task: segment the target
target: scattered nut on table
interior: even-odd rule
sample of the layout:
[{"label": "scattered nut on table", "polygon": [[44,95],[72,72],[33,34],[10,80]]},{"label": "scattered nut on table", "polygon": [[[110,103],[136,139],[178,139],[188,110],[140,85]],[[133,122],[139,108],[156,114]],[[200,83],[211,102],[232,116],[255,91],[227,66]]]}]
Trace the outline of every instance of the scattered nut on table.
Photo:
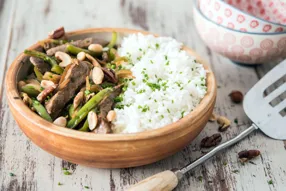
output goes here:
[{"label": "scattered nut on table", "polygon": [[221,142],[222,138],[221,134],[217,133],[215,134],[211,135],[213,136],[203,138],[200,145],[202,149],[203,148],[209,148],[217,145]]},{"label": "scattered nut on table", "polygon": [[215,113],[212,113],[209,119],[210,122],[212,122],[216,121],[217,117]]},{"label": "scattered nut on table", "polygon": [[221,132],[226,131],[229,127],[231,123],[231,121],[225,117],[224,116],[221,116],[217,117],[217,122],[219,125],[219,131]]},{"label": "scattered nut on table", "polygon": [[231,99],[234,103],[241,103],[243,100],[243,95],[240,91],[236,90],[232,91],[229,95]]},{"label": "scattered nut on table", "polygon": [[240,151],[238,154],[238,156],[241,162],[245,162],[256,157],[260,155],[260,151],[258,150],[243,150],[245,151]]}]

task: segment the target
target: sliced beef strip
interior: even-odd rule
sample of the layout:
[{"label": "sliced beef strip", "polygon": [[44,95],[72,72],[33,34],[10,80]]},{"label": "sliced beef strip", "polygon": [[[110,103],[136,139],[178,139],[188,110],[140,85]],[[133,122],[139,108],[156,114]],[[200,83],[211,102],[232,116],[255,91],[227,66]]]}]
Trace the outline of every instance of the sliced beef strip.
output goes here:
[{"label": "sliced beef strip", "polygon": [[70,74],[66,76],[66,80],[70,81],[62,88],[47,102],[46,107],[46,108],[48,112],[53,118],[57,117],[66,104],[75,96],[77,90],[80,89],[82,84],[85,83],[85,79],[89,74],[90,70],[88,65],[84,62],[80,62],[79,64],[72,64],[69,69],[68,73]]},{"label": "sliced beef strip", "polygon": [[110,121],[109,123],[106,118],[100,117],[99,118],[99,123],[98,127],[94,130],[95,133],[100,134],[107,134],[112,132],[111,127]]},{"label": "sliced beef strip", "polygon": [[105,98],[100,102],[99,106],[100,110],[99,108],[100,113],[99,116],[106,118],[107,115],[110,110],[112,110],[112,108],[114,104],[114,100],[121,92],[121,88],[122,86],[120,85],[118,86],[116,86],[113,91],[109,96]]},{"label": "sliced beef strip", "polygon": [[93,131],[96,133],[100,134],[104,134],[111,133],[111,124],[106,118],[106,117],[108,113],[112,108],[114,104],[114,100],[121,92],[121,85],[117,86],[116,86],[113,92],[107,97],[102,100],[99,105],[100,111],[100,113],[98,117],[98,122],[99,120],[98,127]]},{"label": "sliced beef strip", "polygon": [[[92,38],[87,38],[83,40],[79,40],[71,42],[69,43],[77,47],[81,48],[85,48],[89,46],[92,42]],[[67,44],[62,44],[64,45],[60,45],[52,48],[46,51],[47,55],[50,56],[54,55],[55,53],[59,51],[63,52],[67,52],[66,51]]]},{"label": "sliced beef strip", "polygon": [[46,72],[51,70],[51,66],[43,60],[39,58],[34,57],[30,57],[30,61],[33,65],[37,67],[39,71],[43,74]]},{"label": "sliced beef strip", "polygon": [[118,79],[114,71],[111,69],[105,68],[103,67],[101,68],[104,73],[104,78],[108,81],[112,83],[117,83],[118,81]]}]

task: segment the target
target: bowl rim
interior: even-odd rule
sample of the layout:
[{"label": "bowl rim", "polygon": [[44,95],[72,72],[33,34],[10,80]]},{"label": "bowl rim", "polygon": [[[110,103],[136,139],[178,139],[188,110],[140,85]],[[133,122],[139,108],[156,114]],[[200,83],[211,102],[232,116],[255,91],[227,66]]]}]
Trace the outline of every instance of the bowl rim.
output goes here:
[{"label": "bowl rim", "polygon": [[[141,140],[148,139],[160,136],[167,135],[171,134],[183,128],[186,128],[184,124],[188,124],[188,122],[194,122],[197,120],[196,116],[203,112],[211,102],[216,96],[216,83],[215,78],[213,73],[210,69],[205,61],[200,58],[200,56],[191,49],[183,45],[183,49],[190,55],[194,56],[199,63],[201,63],[207,72],[207,93],[196,108],[186,116],[175,122],[160,128],[151,130],[147,130],[142,132],[137,133],[121,134],[95,134],[87,132],[82,132],[70,129],[57,126],[52,123],[45,120],[35,113],[30,110],[19,97],[20,97],[17,86],[16,79],[22,59],[26,57],[23,52],[19,55],[15,59],[10,66],[7,72],[5,82],[7,99],[8,97],[9,106],[16,110],[16,113],[20,115],[27,120],[32,124],[37,127],[50,132],[63,136],[82,140],[99,141],[120,141]],[[153,35],[158,36],[158,35],[145,31],[132,29],[120,28],[90,28],[86,29],[82,29],[69,32],[65,32],[67,36],[71,36],[79,34],[91,33],[104,32],[111,32],[115,31],[121,33],[126,33],[130,34],[135,33],[141,33],[145,35],[149,34]],[[27,49],[32,49],[38,46],[38,43],[36,43]]]},{"label": "bowl rim", "polygon": [[229,4],[223,0],[218,0],[220,1],[224,4],[228,4],[227,5],[232,7],[234,9],[249,16],[253,17],[258,20],[265,21],[263,22],[269,23],[283,27],[286,27],[286,25],[278,23],[271,21],[266,20],[262,18],[252,15],[250,13],[243,11],[238,8],[234,6]]},{"label": "bowl rim", "polygon": [[[194,10],[196,10],[199,14],[200,15],[206,20],[218,26],[231,31],[234,32],[243,33],[241,34],[256,35],[260,35],[258,36],[265,35],[267,36],[272,35],[285,35],[286,33],[286,31],[282,32],[276,32],[266,33],[250,32],[246,32],[233,29],[227,27],[222,25],[220,25],[217,23],[211,20],[206,16],[202,13],[199,7],[198,3],[195,3],[193,11]],[[281,26],[286,27],[286,25],[283,25]],[[240,11],[244,13],[244,12],[238,9]],[[274,24],[276,24],[275,22]]]}]

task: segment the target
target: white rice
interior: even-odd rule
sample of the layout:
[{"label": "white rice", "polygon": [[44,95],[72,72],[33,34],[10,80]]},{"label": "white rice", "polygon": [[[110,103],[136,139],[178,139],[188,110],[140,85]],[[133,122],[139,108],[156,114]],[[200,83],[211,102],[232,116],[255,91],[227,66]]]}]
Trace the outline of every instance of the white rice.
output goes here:
[{"label": "white rice", "polygon": [[151,35],[145,36],[141,34],[133,34],[123,39],[121,46],[118,51],[120,56],[125,56],[129,58],[129,63],[124,63],[124,68],[130,69],[135,78],[127,82],[128,85],[126,91],[122,94],[123,101],[116,105],[124,107],[120,109],[115,109],[117,115],[113,129],[114,133],[133,133],[162,127],[171,123],[175,122],[192,111],[200,102],[206,93],[206,72],[202,65],[196,62],[195,58],[189,55],[185,51],[181,50],[182,44],[171,38],[165,37],[155,37]]}]

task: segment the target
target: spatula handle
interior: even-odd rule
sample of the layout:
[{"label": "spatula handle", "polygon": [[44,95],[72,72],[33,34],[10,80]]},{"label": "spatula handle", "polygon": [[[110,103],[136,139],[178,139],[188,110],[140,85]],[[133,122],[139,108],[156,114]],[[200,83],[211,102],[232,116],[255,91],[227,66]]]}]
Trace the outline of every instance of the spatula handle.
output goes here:
[{"label": "spatula handle", "polygon": [[177,185],[178,183],[178,179],[174,172],[168,170],[154,175],[144,180],[143,180],[136,184],[130,187],[127,191],[159,191],[163,190],[166,191],[170,191],[174,189]]},{"label": "spatula handle", "polygon": [[201,164],[216,154],[220,151],[231,146],[232,145],[238,142],[247,136],[252,132],[258,128],[255,124],[252,124],[249,128],[245,130],[238,135],[232,139],[218,146],[209,152],[205,155],[188,165],[180,170],[175,171],[177,172],[173,172],[169,170],[156,174],[130,187],[127,191],[170,191],[174,189],[177,185],[179,180],[182,178],[185,173]]}]

